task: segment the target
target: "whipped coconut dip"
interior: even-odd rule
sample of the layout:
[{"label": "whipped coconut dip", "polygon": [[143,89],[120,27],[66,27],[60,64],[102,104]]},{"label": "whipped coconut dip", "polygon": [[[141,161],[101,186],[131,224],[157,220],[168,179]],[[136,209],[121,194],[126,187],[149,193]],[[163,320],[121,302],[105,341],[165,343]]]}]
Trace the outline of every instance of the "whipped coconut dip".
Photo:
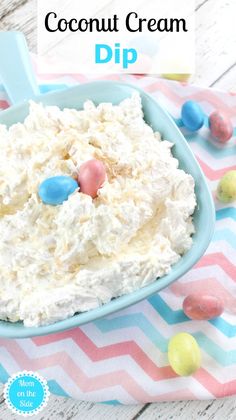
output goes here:
[{"label": "whipped coconut dip", "polygon": [[[85,102],[83,110],[66,109],[62,110],[56,107],[47,107],[31,102],[29,115],[23,124],[19,123],[8,128],[0,124],[0,142],[1,146],[0,163],[0,319],[15,322],[21,319],[27,327],[49,324],[69,317],[78,312],[90,310],[109,301],[115,297],[129,293],[150,283],[169,272],[171,268],[191,246],[194,229],[192,217],[196,204],[193,177],[178,168],[179,162],[171,154],[172,143],[162,140],[158,132],[154,132],[144,121],[140,96],[135,94],[117,106],[105,102],[96,107],[91,101]],[[38,185],[47,178],[59,175],[77,176],[81,164],[91,159],[101,160],[106,167],[106,180],[95,199],[77,191],[70,195],[68,200],[57,206],[44,205],[38,194]]]}]

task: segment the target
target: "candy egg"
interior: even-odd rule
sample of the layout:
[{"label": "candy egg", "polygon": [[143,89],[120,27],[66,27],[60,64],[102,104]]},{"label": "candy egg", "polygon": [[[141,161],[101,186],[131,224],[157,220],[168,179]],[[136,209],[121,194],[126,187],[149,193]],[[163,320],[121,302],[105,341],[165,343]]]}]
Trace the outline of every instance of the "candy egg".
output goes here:
[{"label": "candy egg", "polygon": [[79,188],[78,183],[72,178],[68,176],[56,176],[47,179],[42,182],[39,188],[38,193],[44,204],[57,205],[61,204],[68,199],[69,195],[73,193],[77,189]]},{"label": "candy egg", "polygon": [[96,197],[99,189],[103,184],[106,178],[106,172],[104,164],[100,160],[92,159],[82,164],[79,171],[78,179],[80,187],[80,192],[89,195],[93,198]]},{"label": "candy egg", "polygon": [[216,111],[211,114],[209,118],[209,125],[212,136],[213,136],[223,143],[227,142],[232,137],[233,133],[233,126],[231,122],[228,117],[224,114],[220,112]]},{"label": "candy egg", "polygon": [[190,130],[191,131],[195,131],[199,129],[203,126],[204,122],[204,114],[200,106],[196,102],[192,101],[188,101],[183,104],[181,112],[181,116],[184,126]]},{"label": "candy egg", "polygon": [[213,295],[194,293],[189,295],[184,299],[183,306],[183,310],[186,315],[190,318],[194,320],[209,320],[217,317],[221,315],[224,309],[223,307],[223,303],[221,299]]},{"label": "candy egg", "polygon": [[236,198],[236,170],[231,170],[233,171],[228,171],[222,178],[219,183],[217,189],[217,197],[220,201],[224,203],[228,203],[233,202]]},{"label": "candy egg", "polygon": [[201,354],[200,349],[194,337],[187,333],[178,333],[177,335],[173,336],[169,342],[168,347],[168,359],[170,364],[172,368],[178,375],[183,376],[188,376],[194,373],[200,367],[201,359]]}]

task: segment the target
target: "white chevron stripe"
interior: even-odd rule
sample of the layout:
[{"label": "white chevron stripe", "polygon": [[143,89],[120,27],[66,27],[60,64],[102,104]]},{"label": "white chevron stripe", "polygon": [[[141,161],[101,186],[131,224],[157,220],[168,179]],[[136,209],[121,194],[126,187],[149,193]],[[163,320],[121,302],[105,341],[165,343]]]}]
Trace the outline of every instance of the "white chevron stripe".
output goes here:
[{"label": "white chevron stripe", "polygon": [[[174,292],[166,293],[162,292],[162,297],[167,304],[173,309],[171,310],[179,310],[182,308],[182,304],[185,297],[186,296],[192,292],[190,290],[190,293],[188,288],[188,291],[187,291],[180,296],[181,295],[175,297]],[[229,305],[232,307],[234,302],[236,303],[236,291],[234,288],[234,290],[231,294],[231,298],[229,291],[225,298],[226,300],[225,304],[227,312],[224,312],[222,316],[225,320],[226,318],[225,317],[229,310]],[[236,312],[236,305],[235,308],[233,312],[231,313],[235,314],[231,316],[235,316]],[[207,291],[207,293],[214,293],[213,288],[211,292]],[[233,319],[233,323],[231,322],[232,325],[235,321],[235,319]],[[220,295],[222,295],[221,292]],[[232,308],[231,307],[231,309],[232,312]]]},{"label": "white chevron stripe", "polygon": [[3,366],[6,371],[10,374],[12,374],[16,372],[21,370],[19,366],[16,362],[4,347],[0,346],[0,362]]},{"label": "white chevron stripe", "polygon": [[[203,267],[195,268],[178,280],[182,283],[186,283],[189,281],[193,281],[197,280],[201,278],[216,278],[218,282],[222,284],[224,287],[230,291],[235,290],[236,284],[223,269],[218,265],[210,265],[212,266],[207,266]],[[219,252],[219,249],[214,249],[215,252]]]},{"label": "white chevron stripe", "polygon": [[[183,300],[185,296],[177,296],[169,289],[164,290],[159,293],[162,298],[172,309],[173,310],[177,310],[181,309]],[[169,304],[171,301],[171,305]]]},{"label": "white chevron stripe", "polygon": [[[202,147],[199,143],[195,142],[189,142],[189,144],[195,155],[197,156],[204,162],[212,169],[215,170],[222,169],[235,165],[235,155],[228,156],[222,157],[219,159],[215,158],[214,155],[210,154],[207,150],[202,148]],[[206,134],[210,132],[207,132],[209,131],[203,132],[201,130],[201,136],[204,136],[204,132]],[[206,137],[206,142],[208,141]],[[207,128],[204,130],[208,130]]]},{"label": "white chevron stripe", "polygon": [[[234,305],[234,312],[231,311],[231,312],[228,311],[224,313],[224,316],[223,316],[225,320],[226,321],[233,325],[234,327],[236,326],[235,321],[235,319],[236,309]],[[235,303],[235,299],[234,297],[234,301]]]},{"label": "white chevron stripe", "polygon": [[[91,362],[78,347],[72,342],[68,343],[68,339],[61,342],[56,342],[55,351],[60,351],[59,347],[62,347],[61,351],[67,351],[68,353],[73,359],[76,365],[89,377],[95,377],[98,375],[124,370],[135,379],[136,383],[151,395],[155,395],[156,392],[160,393],[160,386],[163,393],[167,392],[166,387],[169,388],[169,380],[153,381],[130,357],[124,356],[118,357],[100,362]],[[25,351],[34,352],[34,345],[29,339],[27,343],[23,339],[20,344]],[[61,367],[57,365],[53,368],[53,374],[52,378],[56,379],[55,374],[60,368],[63,372],[63,376],[68,376]],[[69,344],[69,349],[65,350],[65,344]],[[49,344],[49,354],[53,354]],[[198,387],[201,391],[202,385],[198,384]],[[38,353],[37,358],[43,356]],[[71,355],[76,354],[76,359]],[[67,391],[62,382],[62,387]],[[32,370],[34,364],[32,359]],[[171,379],[171,381],[176,381],[176,379]]]},{"label": "white chevron stripe", "polygon": [[[208,254],[213,253],[222,253],[228,260],[232,262],[232,264],[236,267],[235,263],[236,259],[236,250],[230,244],[230,243],[225,240],[218,240],[216,241],[212,241],[209,247],[207,252]],[[230,280],[234,280],[236,279],[232,279]]]},{"label": "white chevron stripe", "polygon": [[40,374],[48,380],[52,379],[56,381],[64,390],[70,397],[76,399],[84,401],[102,402],[109,400],[117,399],[124,404],[136,404],[137,402],[124,388],[118,385],[117,386],[109,387],[100,390],[94,391],[83,392],[78,386],[71,378],[60,366],[55,366],[57,367],[47,368],[40,370]]},{"label": "white chevron stripe", "polygon": [[[77,366],[83,370],[87,376],[93,377],[99,375],[112,372],[116,372],[118,370],[125,370],[132,376],[140,379],[140,385],[148,386],[148,382],[152,380],[134,360],[128,355],[114,357],[116,358],[111,358],[94,362],[70,339],[60,341],[40,347],[35,346],[33,342],[29,340],[27,344],[23,341],[18,345],[26,352],[30,352],[32,359],[32,365],[34,364],[33,360],[59,352],[66,352],[71,358]],[[158,365],[168,366],[168,362],[165,354],[161,354],[153,345],[152,354],[153,362]],[[150,341],[147,355],[149,358],[150,348]],[[101,333],[98,338],[101,342]],[[96,340],[92,334],[95,344]],[[105,346],[107,343],[104,343]],[[122,342],[121,338],[120,342]]]},{"label": "white chevron stripe", "polygon": [[[167,88],[168,88],[173,92],[181,99],[183,99],[191,95],[191,94],[195,94],[197,90],[193,85],[189,85],[184,87],[180,89],[179,85],[178,83],[165,80],[156,78],[153,78],[151,85],[152,84],[156,82],[160,82],[164,83]],[[158,94],[159,93],[158,90],[154,91]]]},{"label": "white chevron stripe", "polygon": [[[231,259],[235,258],[236,253],[236,249],[232,247],[230,243],[226,240],[218,240],[213,242],[212,241],[210,248],[208,249],[212,252],[222,252],[222,254],[226,256],[229,260],[228,256]],[[232,278],[232,280],[236,280],[234,279]],[[236,259],[235,260],[236,262]]]},{"label": "white chevron stripe", "polygon": [[193,85],[186,85],[180,89],[179,86],[179,84],[175,82],[167,81],[166,83],[175,94],[181,98],[185,98],[189,96],[194,94],[200,90]]},{"label": "white chevron stripe", "polygon": [[[225,229],[230,229],[234,234],[235,232],[235,244],[236,242],[236,220],[231,219],[233,218],[227,217],[229,218],[220,219],[222,220],[217,220],[216,226],[216,230]],[[236,262],[236,259],[235,260]]]},{"label": "white chevron stripe", "polygon": [[223,98],[223,102],[227,104],[230,107],[235,107],[236,105],[236,100],[235,95],[232,95],[226,92],[218,91],[219,90],[214,90],[215,95],[222,101]]},{"label": "white chevron stripe", "polygon": [[87,336],[99,347],[123,342],[127,340],[130,341],[134,341],[147,355],[150,359],[160,367],[163,367],[167,365],[166,354],[161,352],[159,349],[147,336],[139,327],[128,327],[103,333],[92,324],[87,324],[83,329]]},{"label": "white chevron stripe", "polygon": [[[76,363],[88,377],[93,377],[102,374],[113,372],[124,369],[123,364],[120,364],[120,358],[116,358],[115,364],[118,366],[114,370],[114,360],[111,359],[112,363],[109,368],[101,369],[101,371],[97,369],[98,362],[94,363],[89,360],[85,362],[81,356],[83,353],[79,351],[78,347],[68,340],[63,340],[63,342],[59,342],[60,346],[55,345],[55,352],[60,351],[65,351],[74,359],[72,355],[77,354],[76,361],[80,360],[80,364]],[[230,367],[223,368],[213,360],[202,350],[203,358],[202,367],[206,369],[221,383],[235,379],[234,369]],[[44,369],[48,373],[43,375],[48,379],[52,378],[60,384],[66,392],[73,396],[74,382],[69,378],[67,374],[60,366],[56,365],[56,366]],[[133,369],[130,369],[130,360],[127,371],[135,380],[138,383],[145,389],[145,391],[153,395],[153,386],[160,386],[163,392],[163,383],[169,382],[168,380],[162,381],[158,384],[149,377],[146,378],[146,375],[143,370],[139,371],[135,365]],[[4,349],[4,365],[10,374],[20,371],[21,369],[14,361],[10,354]],[[39,349],[41,354],[37,353],[37,358],[50,355],[53,353],[51,346],[53,345],[49,345]],[[21,343],[25,342],[26,346],[21,346],[26,352],[35,353],[35,347],[31,340],[22,340]],[[78,398],[78,387],[75,396],[75,398]],[[65,344],[69,344],[69,349],[65,348]],[[102,398],[100,396],[101,392],[99,390],[98,394],[98,398]],[[34,369],[34,363],[32,359],[32,369]],[[49,371],[52,371],[51,378]],[[92,365],[88,368],[88,363]],[[113,395],[110,399],[114,398],[114,393]],[[39,371],[43,374],[42,370]]]},{"label": "white chevron stripe", "polygon": [[235,374],[236,365],[227,366],[222,368],[222,366],[220,365],[214,360],[203,350],[201,350],[202,358],[202,362],[204,363],[204,367],[202,363],[202,365],[215,379],[221,383],[225,383],[230,381],[234,381],[236,379]]},{"label": "white chevron stripe", "polygon": [[[160,106],[161,106],[166,110],[175,118],[180,118],[181,110],[178,104],[176,104],[167,97],[160,91],[150,93],[153,98],[157,101]],[[171,143],[171,139],[166,139],[169,140]]]},{"label": "white chevron stripe", "polygon": [[[214,156],[207,151],[208,150],[202,148],[197,142],[190,142],[191,149],[193,150],[194,154],[198,157],[204,162],[213,170],[223,169],[235,165],[235,155],[224,157],[220,159],[214,158]],[[201,131],[201,135],[203,134]],[[208,141],[206,138],[206,142]]]},{"label": "white chevron stripe", "polygon": [[[120,386],[106,388],[101,390],[84,393],[78,388],[67,374],[58,367],[54,373],[54,369],[47,368],[40,371],[41,374],[48,379],[52,378],[56,380],[73,398],[90,401],[98,401],[96,402],[112,399],[114,399],[114,396],[120,401],[125,404],[129,403],[130,404],[137,402]],[[147,388],[142,384],[142,388],[153,397],[154,401],[156,396],[160,396],[166,393],[172,392],[176,389],[180,390],[188,388],[195,395],[197,399],[209,399],[214,398],[212,394],[203,387],[197,380],[192,377],[184,378],[186,377],[180,377],[169,380],[165,380],[160,382],[152,382]],[[57,375],[59,369],[61,376]],[[135,376],[134,378],[135,382],[137,382]]]}]

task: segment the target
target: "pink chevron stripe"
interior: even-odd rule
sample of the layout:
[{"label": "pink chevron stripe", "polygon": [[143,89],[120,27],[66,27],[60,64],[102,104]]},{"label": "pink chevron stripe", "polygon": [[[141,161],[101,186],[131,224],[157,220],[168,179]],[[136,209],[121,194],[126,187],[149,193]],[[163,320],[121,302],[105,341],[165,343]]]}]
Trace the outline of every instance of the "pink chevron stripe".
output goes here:
[{"label": "pink chevron stripe", "polygon": [[[123,387],[129,395],[130,395],[137,401],[145,403],[153,400],[153,396],[146,392],[126,371],[120,370],[106,374],[100,375],[93,377],[88,377],[74,362],[66,352],[61,352],[55,353],[49,356],[44,356],[37,359],[30,359],[28,356],[15,341],[4,340],[0,340],[0,345],[6,348],[11,355],[17,362],[21,369],[31,370],[35,370],[39,371],[51,367],[59,365],[77,385],[83,392],[90,392],[119,385]],[[175,373],[172,373],[171,377],[176,377]]]},{"label": "pink chevron stripe", "polygon": [[4,100],[0,100],[0,109],[2,109],[3,110],[8,108],[9,106],[8,102]]},{"label": "pink chevron stripe", "polygon": [[[84,76],[80,74],[60,74],[60,77],[70,77],[76,82],[84,83],[88,81],[88,79]],[[40,81],[48,80],[52,81],[50,80],[56,81],[54,80],[58,78],[58,74],[50,74],[46,73],[48,74],[38,74],[38,77],[40,77]]]},{"label": "pink chevron stripe", "polygon": [[[66,352],[59,352],[45,357],[41,357],[37,359],[30,359],[17,343],[14,341],[4,340],[0,340],[0,345],[5,347],[10,354],[17,362],[21,369],[32,370],[39,370],[58,365],[62,367],[65,371],[83,392],[90,392],[108,387],[120,385],[136,400],[145,403],[153,400],[153,397],[146,392],[127,372],[121,370],[109,374],[99,375],[95,377],[88,377],[74,362]],[[200,383],[212,394],[216,397],[222,397],[226,395],[233,395],[236,391],[236,380],[227,382],[222,384],[218,381],[209,373],[205,369],[201,368],[193,377]],[[172,377],[177,377],[174,373]]]},{"label": "pink chevron stripe", "polygon": [[190,281],[186,283],[182,283],[178,281],[170,286],[171,291],[177,296],[186,296],[191,293],[200,293],[203,291],[210,294],[214,293],[214,295],[219,296],[224,301],[224,305],[225,309],[232,313],[236,313],[236,298],[226,289],[214,278],[206,278],[197,280],[193,281]]},{"label": "pink chevron stripe", "polygon": [[226,167],[221,169],[215,170],[211,168],[197,156],[197,159],[204,173],[207,177],[209,179],[212,181],[217,180],[219,180],[227,171],[234,170],[236,169],[236,165],[234,165],[230,167]]},{"label": "pink chevron stripe", "polygon": [[163,92],[162,93],[176,104],[180,106],[186,101],[189,100],[204,101],[205,103],[207,97],[207,102],[209,103],[217,109],[219,109],[227,114],[228,117],[235,117],[236,110],[236,106],[234,107],[228,105],[209,90],[201,90],[194,93],[188,94],[182,98],[172,90],[170,90],[169,85],[162,81],[158,81],[151,84],[144,89],[147,91],[153,93],[157,91]]},{"label": "pink chevron stripe", "polygon": [[[82,74],[62,74],[59,76],[64,77],[70,77],[72,78],[74,82],[85,83],[89,81],[100,80],[117,80],[119,79],[119,75],[113,74],[109,75],[105,75],[90,77],[89,79],[85,76]],[[58,75],[54,74],[50,74],[46,73],[48,74],[40,74],[40,79],[43,80],[55,80],[55,78],[58,78]]]},{"label": "pink chevron stripe", "polygon": [[211,374],[201,367],[193,376],[196,379],[210,392],[217,398],[222,398],[222,397],[234,395],[236,392],[236,380],[233,380],[225,383],[221,383],[214,378]]},{"label": "pink chevron stripe", "polygon": [[236,282],[236,266],[234,265],[228,260],[224,254],[220,253],[211,253],[213,254],[208,254],[202,257],[200,261],[193,267],[196,268],[214,265],[219,265],[229,276],[232,280]]},{"label": "pink chevron stripe", "polygon": [[96,390],[100,390],[105,388],[119,385],[123,387],[135,400],[147,402],[151,400],[152,398],[142,387],[138,385],[134,379],[129,374],[122,370],[107,374],[101,375],[94,377],[88,377],[74,362],[66,352],[60,352],[34,360],[29,358],[26,354],[15,341],[0,340],[0,345],[3,345],[17,362],[21,369],[32,370],[42,370],[48,367],[61,366],[68,375],[83,392],[91,392]]},{"label": "pink chevron stripe", "polygon": [[172,370],[169,366],[162,367],[158,367],[139,346],[138,344],[133,341],[125,341],[121,343],[118,343],[101,347],[97,347],[80,328],[75,328],[75,329],[68,331],[43,337],[36,337],[31,340],[37,345],[40,346],[48,344],[68,338],[72,339],[93,362],[95,362],[115,357],[127,355],[131,356],[140,367],[155,381],[176,377]]}]

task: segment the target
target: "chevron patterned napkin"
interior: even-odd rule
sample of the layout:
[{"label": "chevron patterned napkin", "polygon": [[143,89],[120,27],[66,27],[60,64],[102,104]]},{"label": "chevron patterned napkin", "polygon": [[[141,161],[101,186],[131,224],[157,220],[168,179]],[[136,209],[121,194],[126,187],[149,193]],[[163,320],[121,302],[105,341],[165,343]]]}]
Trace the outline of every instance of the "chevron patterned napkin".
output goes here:
[{"label": "chevron patterned napkin", "polygon": [[[192,270],[165,290],[129,308],[104,318],[72,330],[44,337],[16,340],[0,339],[0,381],[5,383],[10,375],[23,369],[37,371],[47,379],[52,393],[82,400],[119,404],[130,404],[172,400],[195,399],[212,399],[236,394],[236,205],[226,205],[216,202],[217,223],[213,239],[206,253]],[[126,75],[116,78],[137,85],[153,95],[174,117],[178,118],[182,103],[189,99],[197,100],[207,114],[216,109],[225,111],[236,127],[236,95],[148,77]],[[184,133],[204,172],[213,195],[220,177],[228,170],[236,169],[236,137],[223,147],[213,141],[207,128],[202,128],[199,132],[192,134]],[[202,366],[192,377],[177,377],[169,366],[167,358],[167,345],[170,337],[181,331],[190,332],[197,340],[202,350]],[[225,311],[220,318],[209,321],[191,321],[184,314],[181,308],[184,297],[191,292],[203,291],[216,293],[225,299]],[[42,92],[89,80],[84,75],[58,77],[50,75],[38,78]],[[4,91],[0,89],[0,108],[7,108],[7,103]]]}]

